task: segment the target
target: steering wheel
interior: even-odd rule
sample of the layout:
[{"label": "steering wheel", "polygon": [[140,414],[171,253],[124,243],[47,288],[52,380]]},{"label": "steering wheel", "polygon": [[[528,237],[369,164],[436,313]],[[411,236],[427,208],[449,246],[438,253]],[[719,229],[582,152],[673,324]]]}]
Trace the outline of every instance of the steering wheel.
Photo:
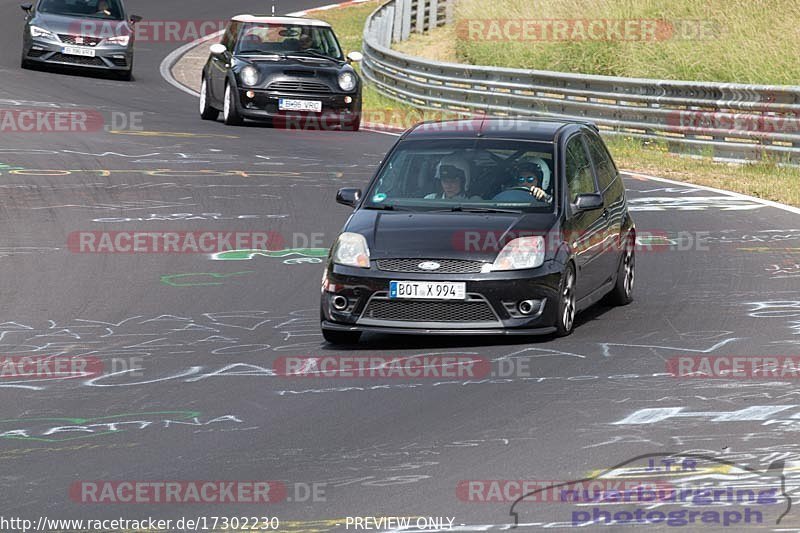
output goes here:
[{"label": "steering wheel", "polygon": [[511,187],[505,190],[515,190],[524,191],[532,194],[531,190],[529,187],[519,186],[514,186],[516,187]]},{"label": "steering wheel", "polygon": [[540,199],[536,198],[529,187],[521,186],[517,186],[506,189],[508,191],[512,190],[519,191],[524,191],[530,193],[533,198],[539,201],[550,202],[552,201],[552,195],[545,193],[544,197]]}]

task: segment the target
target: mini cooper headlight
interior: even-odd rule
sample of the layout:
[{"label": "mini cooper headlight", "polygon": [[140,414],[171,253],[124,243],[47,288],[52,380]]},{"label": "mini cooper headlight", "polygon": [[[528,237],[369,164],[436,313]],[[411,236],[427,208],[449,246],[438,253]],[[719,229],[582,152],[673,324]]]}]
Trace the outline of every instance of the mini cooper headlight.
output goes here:
[{"label": "mini cooper headlight", "polygon": [[508,243],[502,250],[492,266],[492,271],[504,271],[537,268],[543,264],[545,255],[545,241],[543,237],[539,236],[525,237],[515,239]]},{"label": "mini cooper headlight", "polygon": [[30,32],[31,36],[35,38],[39,38],[54,41],[59,41],[59,40],[55,33],[40,27],[31,24],[30,28]]},{"label": "mini cooper headlight", "polygon": [[246,66],[241,70],[240,74],[243,84],[249,86],[255,86],[258,82],[259,75],[258,71],[255,67],[251,66]]},{"label": "mini cooper headlight", "polygon": [[339,74],[338,81],[340,87],[343,91],[348,92],[352,91],[356,88],[357,80],[355,74],[348,71],[346,71]]},{"label": "mini cooper headlight", "polygon": [[347,232],[341,234],[336,243],[333,254],[333,259],[334,263],[347,266],[366,268],[370,268],[370,255],[367,243],[365,237],[360,234]]}]

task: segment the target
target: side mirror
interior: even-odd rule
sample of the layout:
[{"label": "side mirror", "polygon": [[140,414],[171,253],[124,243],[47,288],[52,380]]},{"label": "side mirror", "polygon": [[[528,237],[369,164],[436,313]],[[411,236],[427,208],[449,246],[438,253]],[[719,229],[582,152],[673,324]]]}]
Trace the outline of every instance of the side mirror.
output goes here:
[{"label": "side mirror", "polygon": [[362,61],[363,59],[363,55],[361,52],[355,51],[351,51],[347,56],[348,62],[353,63],[358,63]]},{"label": "side mirror", "polygon": [[604,208],[604,202],[602,194],[582,194],[577,196],[575,203],[575,206],[578,212],[590,211]]},{"label": "side mirror", "polygon": [[26,4],[21,4],[21,9],[27,13],[30,14],[33,6],[32,5],[31,3],[24,3]]},{"label": "side mirror", "polygon": [[353,188],[342,188],[337,192],[336,199],[337,203],[351,207],[355,207],[357,205],[361,198],[362,193],[361,189]]},{"label": "side mirror", "polygon": [[211,45],[209,49],[211,54],[218,57],[224,57],[227,52],[227,48],[221,44],[217,43],[212,45]]},{"label": "side mirror", "polygon": [[141,22],[143,19],[143,17],[136,15],[131,15],[130,17],[130,21],[133,25],[134,24]]}]

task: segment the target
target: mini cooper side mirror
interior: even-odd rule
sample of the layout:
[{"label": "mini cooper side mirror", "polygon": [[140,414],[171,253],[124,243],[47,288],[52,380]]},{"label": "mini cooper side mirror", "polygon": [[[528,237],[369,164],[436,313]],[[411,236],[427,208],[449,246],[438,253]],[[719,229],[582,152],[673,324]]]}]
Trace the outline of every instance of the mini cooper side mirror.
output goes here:
[{"label": "mini cooper side mirror", "polygon": [[218,57],[224,57],[227,52],[227,48],[223,44],[217,43],[212,45],[211,45],[209,49],[211,54]]},{"label": "mini cooper side mirror", "polygon": [[30,14],[31,11],[33,6],[32,5],[31,3],[24,3],[26,4],[21,4],[21,9],[27,13]]},{"label": "mini cooper side mirror", "polygon": [[355,51],[351,51],[347,56],[348,62],[353,63],[358,63],[362,61],[363,59],[363,55],[361,52]]},{"label": "mini cooper side mirror", "polygon": [[337,192],[336,199],[337,203],[351,207],[355,207],[358,203],[361,197],[362,193],[361,189],[353,188],[342,188]]},{"label": "mini cooper side mirror", "polygon": [[143,19],[144,18],[138,15],[131,15],[130,18],[130,22],[134,24],[141,22]]},{"label": "mini cooper side mirror", "polygon": [[602,194],[582,194],[577,196],[575,203],[575,207],[579,212],[596,210],[604,208],[604,202]]}]

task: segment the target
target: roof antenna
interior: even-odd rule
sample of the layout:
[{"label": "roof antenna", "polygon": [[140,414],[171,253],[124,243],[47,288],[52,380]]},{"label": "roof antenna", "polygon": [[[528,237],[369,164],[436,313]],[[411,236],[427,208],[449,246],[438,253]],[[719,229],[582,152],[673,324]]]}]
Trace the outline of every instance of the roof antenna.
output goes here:
[{"label": "roof antenna", "polygon": [[274,0],[273,1],[271,7],[271,13],[274,18],[275,15],[276,8]]}]

